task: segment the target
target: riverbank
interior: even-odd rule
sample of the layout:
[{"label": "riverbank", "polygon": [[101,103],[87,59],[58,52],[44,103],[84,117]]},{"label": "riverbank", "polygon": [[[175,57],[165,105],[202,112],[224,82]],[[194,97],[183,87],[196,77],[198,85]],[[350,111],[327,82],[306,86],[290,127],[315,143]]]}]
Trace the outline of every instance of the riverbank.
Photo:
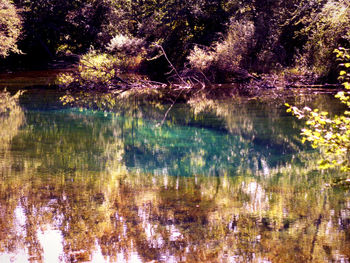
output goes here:
[{"label": "riverbank", "polygon": [[61,74],[64,72],[68,72],[72,70],[72,68],[67,68],[65,69],[60,69],[24,70],[4,72],[0,73],[0,89],[7,88],[21,88],[23,89],[35,86],[52,86],[56,84],[56,80],[59,74]]},{"label": "riverbank", "polygon": [[87,92],[93,94],[93,98],[103,97],[109,94],[114,97],[142,97],[146,99],[170,102],[194,100],[203,99],[227,99],[239,96],[252,99],[256,98],[269,97],[273,98],[287,96],[294,96],[298,94],[302,95],[314,93],[336,93],[343,86],[336,84],[306,84],[305,81],[295,81],[295,83],[287,82],[275,75],[266,75],[248,82],[217,84],[213,84],[197,83],[193,85],[184,83],[164,83],[148,81],[144,76],[134,74],[126,75],[126,79],[131,82],[126,82],[118,88],[109,89],[93,89],[82,86],[78,86],[75,88],[60,86],[57,80],[64,74],[71,74],[75,72],[76,68],[71,67],[64,69],[34,70],[0,73],[0,89],[14,90],[21,89],[42,88],[61,89],[65,90],[68,94],[79,94]]}]

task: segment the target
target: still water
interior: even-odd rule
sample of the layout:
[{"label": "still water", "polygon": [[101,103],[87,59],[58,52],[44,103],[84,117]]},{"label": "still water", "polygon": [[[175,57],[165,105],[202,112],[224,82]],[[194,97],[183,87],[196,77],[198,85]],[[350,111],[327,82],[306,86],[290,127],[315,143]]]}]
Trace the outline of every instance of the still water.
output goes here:
[{"label": "still water", "polygon": [[301,143],[299,133],[303,123],[285,113],[284,102],[335,108],[327,94],[274,99],[268,102],[257,99],[237,99],[229,101],[206,100],[176,105],[170,112],[162,126],[160,124],[169,105],[132,99],[114,103],[111,111],[61,105],[59,97],[63,95],[51,90],[32,90],[26,92],[11,112],[0,117],[0,262],[242,262],[350,262],[350,194],[347,185],[331,186],[334,179],[343,175],[335,171],[324,172],[317,170],[318,152]]}]

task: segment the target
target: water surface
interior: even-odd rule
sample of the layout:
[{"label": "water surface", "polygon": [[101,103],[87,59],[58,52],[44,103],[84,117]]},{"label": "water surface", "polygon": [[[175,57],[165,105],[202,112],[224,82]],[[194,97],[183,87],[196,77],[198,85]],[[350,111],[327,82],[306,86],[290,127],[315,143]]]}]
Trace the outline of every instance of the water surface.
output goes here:
[{"label": "water surface", "polygon": [[159,126],[169,105],[133,100],[118,102],[111,112],[62,105],[59,100],[60,94],[53,90],[39,90],[31,89],[21,98],[20,105],[12,110],[10,114],[0,116],[0,262],[350,262],[350,195],[348,186],[330,187],[335,177],[343,176],[337,171],[322,172],[317,169],[318,152],[301,143],[299,133],[303,124],[286,113],[283,104],[286,100],[301,105],[319,105],[336,111],[339,107],[332,103],[328,94],[277,99],[268,102],[257,99],[238,99],[227,101],[208,100],[176,105],[168,115],[163,125]]}]

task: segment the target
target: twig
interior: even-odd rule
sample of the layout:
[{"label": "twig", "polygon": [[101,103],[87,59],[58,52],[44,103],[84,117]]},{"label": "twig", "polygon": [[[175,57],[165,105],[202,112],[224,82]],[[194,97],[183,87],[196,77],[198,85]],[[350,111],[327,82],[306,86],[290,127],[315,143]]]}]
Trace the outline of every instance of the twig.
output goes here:
[{"label": "twig", "polygon": [[189,84],[185,82],[185,81],[180,75],[176,69],[167,56],[164,49],[161,45],[157,44],[155,45],[160,48],[163,53],[164,56],[170,65],[171,67],[182,82],[186,85],[187,85]]}]

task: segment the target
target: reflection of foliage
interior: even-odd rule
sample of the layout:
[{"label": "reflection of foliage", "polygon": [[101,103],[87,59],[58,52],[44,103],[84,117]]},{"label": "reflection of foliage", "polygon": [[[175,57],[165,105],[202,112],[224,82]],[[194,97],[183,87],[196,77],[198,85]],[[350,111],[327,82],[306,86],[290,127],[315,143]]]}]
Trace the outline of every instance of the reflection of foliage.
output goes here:
[{"label": "reflection of foliage", "polygon": [[[63,240],[64,262],[93,260],[93,255],[98,251],[112,262],[120,262],[122,254],[126,261],[136,254],[144,263],[152,260],[165,261],[185,259],[192,262],[203,261],[222,261],[228,258],[240,258],[240,262],[251,261],[255,258],[281,262],[297,262],[312,258],[317,261],[325,257],[333,259],[340,255],[346,258],[349,256],[347,234],[348,225],[344,211],[348,209],[344,194],[326,190],[320,193],[327,179],[317,178],[310,172],[293,173],[294,177],[290,177],[290,170],[276,175],[271,174],[271,180],[255,179],[244,175],[235,177],[225,176],[212,177],[197,175],[193,177],[177,177],[138,173],[126,173],[123,169],[116,173],[116,166],[111,166],[113,173],[104,171],[92,173],[82,169],[70,174],[64,173],[49,174],[35,171],[35,176],[28,170],[23,170],[16,175],[16,180],[6,181],[6,185],[1,186],[16,192],[21,189],[20,195],[11,195],[11,203],[16,205],[11,207],[6,202],[2,204],[9,209],[8,214],[11,215],[17,205],[23,213],[26,231],[23,236],[18,236],[18,242],[26,237],[27,243],[14,243],[13,253],[22,246],[30,246],[29,255],[41,258],[43,251],[42,244],[36,237],[38,233],[49,227],[59,230]],[[10,215],[7,219],[7,231],[1,233],[17,233]],[[8,241],[9,235],[3,235],[1,242]],[[321,222],[316,223],[321,215]],[[318,242],[311,242],[316,238]]]},{"label": "reflection of foliage", "polygon": [[191,100],[189,103],[198,118],[205,113],[213,113],[218,117],[223,120],[223,124],[230,134],[239,135],[241,140],[245,140],[251,142],[258,155],[259,162],[266,160],[271,164],[276,164],[274,161],[274,154],[281,162],[281,155],[287,156],[298,152],[302,149],[297,137],[293,135],[293,131],[297,131],[298,124],[280,111],[278,107],[272,106],[273,102],[269,100],[266,102],[258,102],[254,100],[250,101],[237,101],[233,106],[231,101],[213,100],[200,98]]},{"label": "reflection of foliage", "polygon": [[[7,165],[13,169],[1,173],[0,188],[0,253],[15,253],[24,248],[29,258],[45,262],[45,245],[39,236],[51,238],[49,229],[54,229],[62,242],[61,255],[64,262],[93,261],[97,255],[110,262],[131,261],[136,257],[142,262],[158,261],[163,262],[226,262],[271,261],[275,262],[334,261],[339,258],[349,258],[349,224],[348,220],[349,198],[347,192],[340,189],[328,189],[323,186],[331,181],[331,175],[315,176],[312,154],[305,152],[292,140],[282,140],[288,133],[282,116],[274,115],[270,107],[261,106],[254,114],[248,114],[253,108],[241,103],[239,109],[232,109],[232,104],[212,103],[213,112],[192,112],[185,105],[176,105],[164,126],[158,128],[151,119],[161,119],[166,107],[159,109],[157,105],[145,106],[133,100],[116,114],[72,109],[49,111],[26,111],[26,126],[13,137],[10,146],[6,148]],[[286,161],[275,163],[263,174],[258,171],[245,169],[244,165],[254,156],[274,154],[260,146],[254,140],[264,128],[275,137],[271,142],[281,145],[290,143],[294,157],[288,157],[288,146],[283,146]],[[212,176],[208,176],[215,166],[226,161],[228,148],[242,158],[239,171],[224,166]],[[264,115],[273,119],[270,130],[258,117]],[[186,176],[171,176],[169,172],[177,165]],[[155,160],[150,160],[148,154],[155,156]],[[219,121],[214,115],[222,116]],[[210,117],[216,120],[208,123]],[[241,124],[243,132],[237,129]],[[201,169],[203,163],[207,168]]]},{"label": "reflection of foliage", "polygon": [[350,57],[347,50],[343,49],[336,50],[337,56],[343,63],[342,65],[345,69],[340,72],[340,78],[344,80],[345,91],[338,92],[336,96],[340,101],[346,105],[347,109],[341,116],[329,117],[329,113],[325,111],[319,111],[318,109],[312,110],[308,107],[305,107],[301,110],[296,107],[290,107],[289,104],[285,104],[289,107],[288,111],[291,112],[300,119],[305,118],[307,127],[302,130],[303,140],[311,142],[314,148],[320,147],[325,149],[325,159],[320,162],[320,167],[326,169],[326,168],[339,167],[345,171],[350,171],[349,148],[350,150],[350,111],[348,110],[350,106],[350,92],[348,91],[350,88],[349,75],[346,70],[350,65]]},{"label": "reflection of foliage", "polygon": [[[12,143],[24,153],[37,159],[40,155],[43,161],[41,169],[51,169],[69,171],[73,171],[83,166],[92,171],[102,170],[108,162],[111,156],[116,157],[117,153],[123,150],[123,145],[119,143],[120,133],[122,131],[118,126],[116,120],[112,118],[108,123],[109,125],[103,123],[104,114],[94,117],[84,116],[84,113],[77,114],[72,112],[72,116],[64,111],[54,117],[35,113],[26,116],[26,121],[28,126],[21,134],[20,139],[15,139]],[[21,148],[21,145],[29,145],[32,147]],[[66,120],[64,124],[60,121],[63,117]]]},{"label": "reflection of foliage", "polygon": [[129,102],[129,100],[117,100],[115,95],[110,93],[92,92],[71,92],[67,91],[64,95],[60,97],[60,101],[65,105],[71,105],[78,108],[82,109],[86,108],[95,110],[104,111],[114,111],[118,112],[117,108],[121,103],[125,104]]},{"label": "reflection of foliage", "polygon": [[22,92],[18,92],[15,96],[11,96],[8,92],[4,91],[0,93],[0,150],[6,149],[9,145],[14,136],[17,134],[20,127],[24,121],[24,115],[21,109],[18,104],[18,99]]},{"label": "reflection of foliage", "polygon": [[[17,169],[16,163],[9,150],[12,142],[15,137],[19,132],[20,127],[24,124],[25,120],[24,114],[21,108],[18,104],[18,98],[21,93],[20,92],[13,96],[11,96],[7,91],[0,91],[0,169],[0,205],[1,209],[0,216],[0,251],[8,250],[9,251],[13,251],[16,246],[24,246],[24,241],[20,233],[16,232],[16,227],[17,223],[13,219],[13,213],[16,208],[16,198],[19,198],[19,194],[15,179],[10,176],[11,172],[12,171]],[[8,197],[10,192],[13,193],[12,198]]]},{"label": "reflection of foliage", "polygon": [[[147,120],[161,120],[168,107],[156,100],[160,95],[152,94],[148,97],[140,96],[136,98],[128,97],[116,97],[110,94],[91,93],[68,93],[61,99],[66,103],[73,105],[82,109],[86,108],[97,109],[115,112],[119,119],[118,123],[124,130],[123,135],[125,154],[125,159],[127,166],[142,169],[146,172],[157,171],[158,174],[164,168],[166,173],[188,175],[195,173],[203,174],[209,171],[213,174],[223,170],[230,169],[232,174],[239,171],[254,173],[258,171],[265,173],[294,158],[302,150],[302,145],[296,133],[299,129],[298,121],[287,115],[277,106],[282,102],[276,101],[276,106],[271,107],[271,101],[261,102],[254,100],[235,102],[234,107],[231,101],[227,101],[204,99],[190,100],[189,105],[179,104],[172,109],[164,125],[158,126],[156,122]],[[319,97],[315,98],[316,103],[324,104],[326,97]],[[303,100],[297,103],[308,103]],[[306,161],[301,158],[300,163]]]},{"label": "reflection of foliage", "polygon": [[0,91],[0,115],[2,115],[6,114],[12,110],[18,107],[18,100],[19,96],[24,92],[19,91],[18,93],[13,96],[11,96],[5,89],[4,91]]}]

